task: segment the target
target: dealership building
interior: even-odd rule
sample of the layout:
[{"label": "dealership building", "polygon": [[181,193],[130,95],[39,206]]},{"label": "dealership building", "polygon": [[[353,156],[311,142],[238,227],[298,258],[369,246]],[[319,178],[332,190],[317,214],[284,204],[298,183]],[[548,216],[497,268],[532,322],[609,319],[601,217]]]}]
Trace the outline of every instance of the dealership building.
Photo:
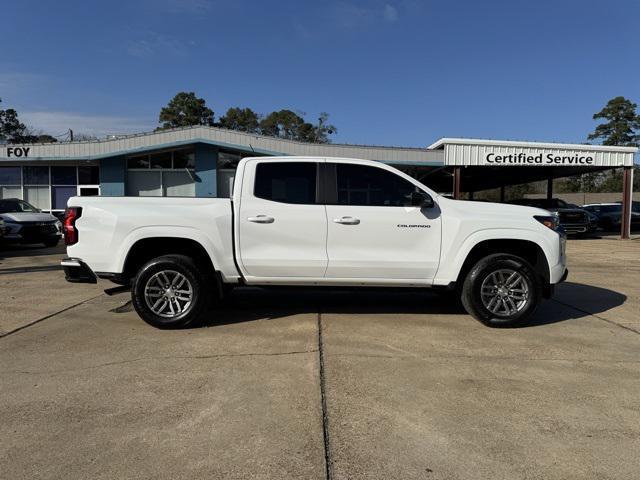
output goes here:
[{"label": "dealership building", "polygon": [[284,155],[289,156],[341,157],[369,159],[396,166],[438,192],[451,194],[455,198],[472,198],[475,192],[512,185],[547,180],[547,197],[553,197],[553,179],[595,171],[620,168],[624,170],[622,195],[623,213],[622,237],[629,237],[632,195],[634,156],[638,148],[588,145],[444,138],[425,148],[414,148],[332,144],[312,144],[204,126],[196,126],[88,141],[40,144],[0,145],[0,198],[21,198],[45,211],[63,211],[69,198],[75,195],[229,197],[237,163],[244,157]]}]

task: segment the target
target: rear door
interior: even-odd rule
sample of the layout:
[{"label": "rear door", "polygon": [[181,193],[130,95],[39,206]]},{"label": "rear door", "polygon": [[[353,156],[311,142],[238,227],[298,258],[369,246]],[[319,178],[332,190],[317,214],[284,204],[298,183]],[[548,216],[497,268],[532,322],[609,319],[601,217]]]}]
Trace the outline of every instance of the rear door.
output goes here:
[{"label": "rear door", "polygon": [[326,207],[319,203],[319,159],[272,160],[266,159],[250,161],[246,164],[242,185],[241,200],[237,224],[239,229],[239,257],[246,276],[263,278],[270,277],[323,277],[328,261],[326,249],[327,231]]},{"label": "rear door", "polygon": [[329,161],[325,164],[330,177],[334,175],[336,190],[332,205],[327,205],[328,231],[327,248],[329,259],[326,278],[414,279],[428,283],[435,275],[439,263],[441,235],[441,217],[437,206],[427,209],[409,206],[408,197],[413,192],[420,190],[418,186],[393,171],[371,165],[347,163],[333,163]]}]

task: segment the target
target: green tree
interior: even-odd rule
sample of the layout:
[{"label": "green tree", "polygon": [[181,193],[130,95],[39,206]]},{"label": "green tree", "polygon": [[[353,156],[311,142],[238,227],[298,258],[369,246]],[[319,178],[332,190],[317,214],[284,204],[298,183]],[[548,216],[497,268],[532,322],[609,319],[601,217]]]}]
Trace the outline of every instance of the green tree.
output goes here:
[{"label": "green tree", "polygon": [[279,111],[273,112],[260,121],[260,129],[262,134],[292,140],[300,140],[301,127],[305,135],[308,135],[308,127],[303,127],[305,123],[304,119],[293,111],[287,109],[283,109]]},{"label": "green tree", "polygon": [[305,121],[303,117],[290,110],[284,109],[268,114],[260,123],[260,130],[262,134],[293,140],[311,143],[330,143],[329,135],[337,132],[336,127],[327,123],[328,115],[325,111],[321,113],[317,124],[313,124]]},{"label": "green tree", "polygon": [[251,133],[257,133],[259,130],[259,116],[251,108],[245,108],[233,107],[228,109],[225,115],[221,117],[217,126],[228,129]]},{"label": "green tree", "polygon": [[315,127],[315,143],[331,143],[329,136],[337,132],[337,128],[332,124],[328,123],[329,114],[326,112],[321,112],[318,121],[318,123]]},{"label": "green tree", "polygon": [[180,92],[169,102],[167,106],[162,108],[159,117],[159,122],[162,123],[160,129],[174,128],[179,127],[201,125],[214,126],[214,112],[206,106],[206,100],[196,97],[195,92]]},{"label": "green tree", "polygon": [[601,139],[603,145],[617,146],[638,146],[640,143],[640,117],[636,112],[637,105],[624,97],[618,96],[608,101],[607,105],[599,112],[593,115],[593,120],[603,119],[608,121],[598,125],[593,133],[589,134],[588,139],[593,140]]},{"label": "green tree", "polygon": [[17,111],[13,109],[5,109],[7,110],[0,109],[0,143],[22,143],[21,141],[26,134],[26,126],[19,120]]}]

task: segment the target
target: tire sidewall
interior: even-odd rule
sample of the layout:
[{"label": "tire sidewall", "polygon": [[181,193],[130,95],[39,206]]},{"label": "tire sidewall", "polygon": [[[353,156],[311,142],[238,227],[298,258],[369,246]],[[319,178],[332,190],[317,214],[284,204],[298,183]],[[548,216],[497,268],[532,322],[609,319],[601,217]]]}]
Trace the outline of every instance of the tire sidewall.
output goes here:
[{"label": "tire sidewall", "polygon": [[[469,313],[487,325],[495,327],[511,327],[520,324],[533,314],[540,302],[542,291],[540,281],[533,267],[524,260],[518,257],[510,255],[491,255],[479,261],[468,274],[464,283],[462,298],[463,304]],[[501,269],[510,269],[518,272],[523,276],[528,285],[529,291],[529,297],[525,308],[508,317],[503,317],[495,315],[484,306],[481,296],[481,287],[484,280],[493,272]]]},{"label": "tire sidewall", "polygon": [[[205,301],[203,289],[203,278],[192,260],[188,257],[175,255],[159,257],[150,261],[141,268],[134,280],[132,287],[132,303],[136,311],[144,321],[155,327],[164,329],[183,328],[193,323],[200,315],[204,307]],[[154,313],[146,303],[145,294],[145,287],[150,278],[157,273],[164,270],[172,270],[184,275],[191,284],[193,292],[193,296],[191,304],[187,310],[176,317],[168,318],[162,317]]]}]

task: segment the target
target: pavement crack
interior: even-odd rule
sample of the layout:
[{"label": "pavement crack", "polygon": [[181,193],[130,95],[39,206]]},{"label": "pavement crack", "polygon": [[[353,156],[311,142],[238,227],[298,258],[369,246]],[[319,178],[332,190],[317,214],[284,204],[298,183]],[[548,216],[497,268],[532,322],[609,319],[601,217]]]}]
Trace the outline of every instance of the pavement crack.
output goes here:
[{"label": "pavement crack", "polygon": [[323,438],[324,448],[325,470],[325,480],[332,480],[333,474],[331,454],[329,432],[329,426],[327,402],[325,370],[323,333],[321,312],[319,308],[317,316],[318,342],[318,346],[317,350],[319,355],[319,372],[321,403],[322,415]]},{"label": "pavement crack", "polygon": [[637,330],[633,328],[620,324],[616,322],[600,316],[596,314],[567,303],[561,301],[555,298],[550,299],[562,305],[573,309],[577,311],[594,317],[600,320],[619,327],[626,330],[630,331],[636,334],[640,334],[640,330]]},{"label": "pavement crack", "polygon": [[100,297],[105,294],[101,293],[101,294],[95,296],[84,300],[70,306],[57,311],[53,313],[40,318],[34,321],[7,332],[0,332],[0,338],[6,337],[27,328],[37,324],[43,321],[53,317],[77,307]]},{"label": "pavement crack", "polygon": [[551,362],[593,363],[626,364],[640,364],[640,360],[593,359],[595,358],[586,359],[576,358],[559,358],[549,357],[543,358],[516,356],[501,356],[479,355],[396,355],[374,354],[342,353],[335,353],[328,356],[339,357],[370,358],[378,358],[402,360],[408,359],[425,361],[434,360],[442,360],[447,361],[456,359],[467,360],[496,360],[498,361],[509,360]]},{"label": "pavement crack", "polygon": [[144,361],[161,360],[173,360],[192,359],[196,360],[205,359],[242,357],[258,357],[281,356],[304,354],[317,352],[317,349],[281,352],[221,354],[205,355],[180,355],[141,357],[119,361],[109,362],[78,368],[40,371],[6,371],[1,373],[10,374],[45,374],[66,373],[90,370],[106,367],[120,365],[135,363]]}]

